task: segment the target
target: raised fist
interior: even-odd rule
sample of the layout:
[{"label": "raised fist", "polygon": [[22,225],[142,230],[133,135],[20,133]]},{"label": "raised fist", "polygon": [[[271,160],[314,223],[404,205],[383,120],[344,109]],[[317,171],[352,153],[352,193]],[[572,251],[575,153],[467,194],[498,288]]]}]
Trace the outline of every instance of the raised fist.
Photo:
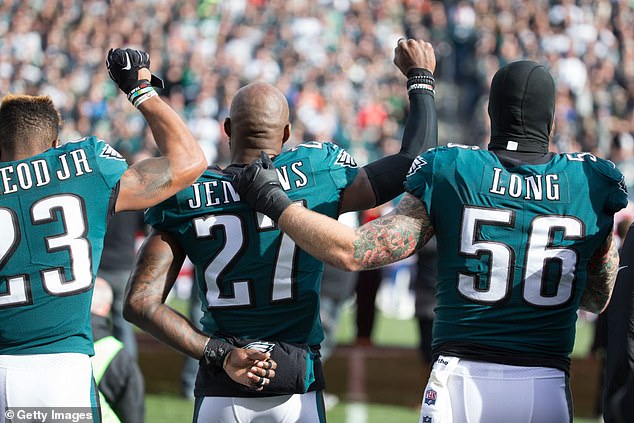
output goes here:
[{"label": "raised fist", "polygon": [[[124,49],[119,48],[109,50],[106,60],[106,65],[110,77],[118,86],[123,92],[127,94],[139,84],[139,81],[149,80],[153,86],[163,87],[162,80],[149,72],[150,64],[150,57],[148,53],[140,50],[129,48]],[[147,68],[146,72],[140,71]]]},{"label": "raised fist", "polygon": [[436,57],[431,43],[421,40],[400,38],[394,51],[394,64],[399,68],[403,75],[407,76],[409,71],[414,68],[420,68],[429,70],[433,75],[436,65]]}]

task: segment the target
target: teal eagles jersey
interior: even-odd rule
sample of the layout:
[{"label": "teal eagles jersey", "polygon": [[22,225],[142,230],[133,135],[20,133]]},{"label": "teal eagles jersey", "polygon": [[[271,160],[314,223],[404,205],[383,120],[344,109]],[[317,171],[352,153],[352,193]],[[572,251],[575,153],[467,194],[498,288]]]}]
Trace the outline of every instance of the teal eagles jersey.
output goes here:
[{"label": "teal eagles jersey", "polygon": [[127,167],[124,158],[103,141],[90,137],[49,150],[27,159],[11,162],[0,162],[0,339],[0,354],[83,353],[93,355],[90,320],[90,308],[94,276],[99,264],[114,187]]},{"label": "teal eagles jersey", "polygon": [[[252,339],[317,344],[324,339],[319,315],[319,294],[323,264],[297,247],[291,238],[281,233],[270,219],[255,212],[240,200],[230,183],[230,178],[218,170],[208,169],[192,186],[146,212],[146,223],[176,236],[193,264],[204,315],[201,322],[206,333],[218,336],[225,334]],[[308,142],[281,154],[274,159],[281,185],[292,200],[325,215],[337,217],[342,191],[352,183],[358,172],[357,164],[346,151],[331,143]]]},{"label": "teal eagles jersey", "polygon": [[423,201],[437,236],[438,255],[437,286],[437,303],[433,332],[433,348],[456,343],[477,345],[492,351],[511,351],[523,356],[553,358],[560,362],[568,360],[574,344],[576,314],[587,280],[587,262],[612,229],[614,213],[627,205],[627,196],[622,175],[611,162],[586,153],[558,154],[545,164],[505,168],[494,153],[469,146],[450,146],[430,150],[414,160],[407,178],[406,191]]}]

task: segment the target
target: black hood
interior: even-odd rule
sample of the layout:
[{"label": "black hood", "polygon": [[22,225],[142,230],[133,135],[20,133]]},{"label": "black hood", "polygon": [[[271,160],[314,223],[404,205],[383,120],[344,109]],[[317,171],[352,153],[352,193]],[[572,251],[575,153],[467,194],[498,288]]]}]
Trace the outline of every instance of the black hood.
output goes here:
[{"label": "black hood", "polygon": [[552,76],[542,65],[531,61],[523,60],[510,63],[498,70],[494,76],[491,85],[488,111],[491,123],[491,138],[489,146],[489,150],[500,149],[522,152],[535,152],[544,153],[548,151],[549,137],[553,123],[555,102],[555,85]]}]

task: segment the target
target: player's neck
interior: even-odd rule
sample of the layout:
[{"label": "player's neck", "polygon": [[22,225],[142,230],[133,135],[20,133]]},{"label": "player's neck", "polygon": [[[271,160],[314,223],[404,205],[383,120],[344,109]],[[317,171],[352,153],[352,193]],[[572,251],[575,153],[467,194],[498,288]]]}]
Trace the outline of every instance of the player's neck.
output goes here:
[{"label": "player's neck", "polygon": [[274,149],[246,149],[242,151],[232,154],[231,162],[234,164],[246,164],[251,163],[260,158],[261,151],[263,151],[271,157],[273,157],[279,154],[279,151],[274,151]]},{"label": "player's neck", "polygon": [[41,150],[35,151],[35,150],[27,152],[17,152],[2,150],[0,153],[0,161],[7,162],[13,161],[17,161],[27,159],[41,153],[46,150]]}]

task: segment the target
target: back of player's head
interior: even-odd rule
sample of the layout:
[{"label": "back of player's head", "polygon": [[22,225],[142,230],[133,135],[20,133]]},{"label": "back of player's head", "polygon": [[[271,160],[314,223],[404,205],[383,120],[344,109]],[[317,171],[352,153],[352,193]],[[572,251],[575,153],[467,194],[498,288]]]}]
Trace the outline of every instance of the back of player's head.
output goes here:
[{"label": "back of player's head", "polygon": [[271,148],[275,146],[281,148],[281,143],[287,139],[281,139],[287,131],[290,116],[288,103],[283,93],[273,85],[263,82],[254,82],[239,89],[232,100],[229,117],[230,128],[226,128],[231,134],[232,148],[236,147],[238,142],[244,148]]},{"label": "back of player's head", "polygon": [[547,70],[541,65],[532,61],[522,60],[507,64],[498,70],[494,76],[491,85],[488,111],[491,123],[491,137],[489,149],[503,149],[522,152],[547,152],[549,140],[554,118],[555,98],[555,86],[553,78]]},{"label": "back of player's head", "polygon": [[9,94],[3,98],[0,108],[0,142],[3,148],[10,151],[29,151],[33,145],[43,148],[49,148],[57,139],[61,121],[60,116],[54,106],[51,97],[45,96],[13,95]]}]

